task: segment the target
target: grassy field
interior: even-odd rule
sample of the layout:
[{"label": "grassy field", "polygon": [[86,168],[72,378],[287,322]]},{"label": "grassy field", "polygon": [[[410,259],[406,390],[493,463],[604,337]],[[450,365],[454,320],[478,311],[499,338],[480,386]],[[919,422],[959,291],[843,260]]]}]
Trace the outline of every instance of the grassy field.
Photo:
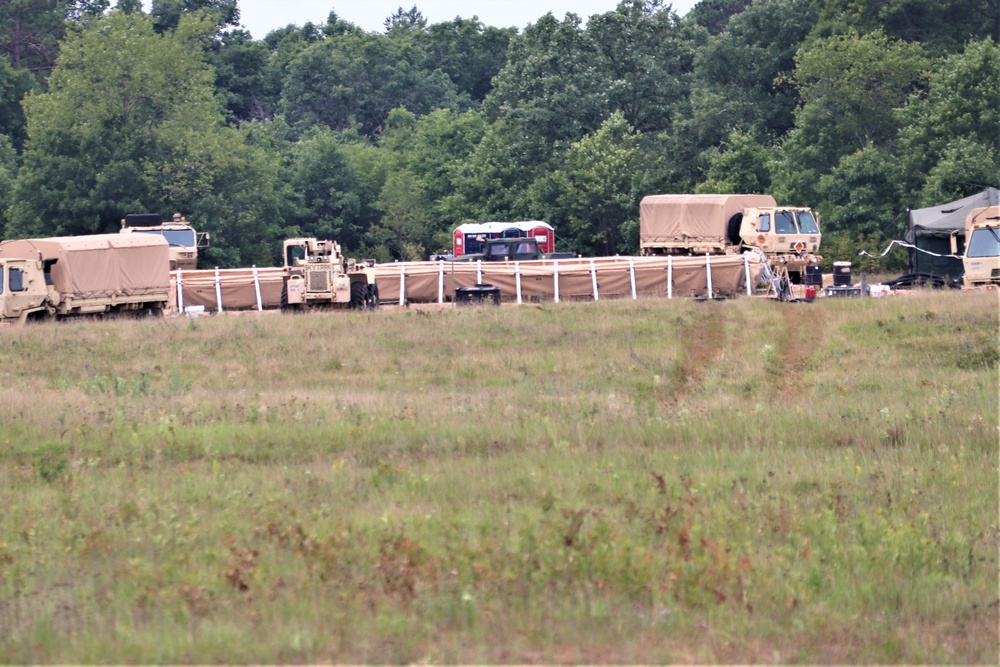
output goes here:
[{"label": "grassy field", "polygon": [[990,663],[998,658],[998,359],[998,300],[991,294],[922,293],[885,299],[783,304],[754,299],[710,303],[650,300],[442,310],[213,317],[117,322],[88,321],[0,329],[0,663],[578,662]]}]

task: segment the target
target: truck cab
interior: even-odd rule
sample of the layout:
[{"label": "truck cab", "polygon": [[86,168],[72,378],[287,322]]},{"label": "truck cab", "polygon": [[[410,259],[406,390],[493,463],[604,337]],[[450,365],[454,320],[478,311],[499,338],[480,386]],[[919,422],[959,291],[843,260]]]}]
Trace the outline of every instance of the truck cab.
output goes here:
[{"label": "truck cab", "polygon": [[23,322],[35,313],[48,314],[48,307],[58,305],[59,293],[53,289],[49,269],[56,260],[40,260],[0,258],[0,321],[14,321]]},{"label": "truck cab", "polygon": [[[964,268],[963,284],[967,289],[989,285],[1000,285],[1000,206],[976,208],[969,214],[965,228],[965,247],[962,259]],[[958,255],[958,240],[954,233],[951,238],[952,253]]]},{"label": "truck cab", "polygon": [[822,259],[815,254],[820,248],[821,238],[817,215],[807,207],[752,207],[733,217],[729,223],[729,241],[738,247],[761,249],[774,264],[784,266],[788,271],[793,282],[799,282],[806,266],[816,264]]},{"label": "truck cab", "polygon": [[163,236],[169,242],[170,270],[193,270],[197,268],[198,249],[208,246],[209,236],[207,232],[197,233],[179,213],[175,213],[171,221],[165,223],[159,214],[128,214],[121,222],[122,227],[119,233],[154,234]]}]

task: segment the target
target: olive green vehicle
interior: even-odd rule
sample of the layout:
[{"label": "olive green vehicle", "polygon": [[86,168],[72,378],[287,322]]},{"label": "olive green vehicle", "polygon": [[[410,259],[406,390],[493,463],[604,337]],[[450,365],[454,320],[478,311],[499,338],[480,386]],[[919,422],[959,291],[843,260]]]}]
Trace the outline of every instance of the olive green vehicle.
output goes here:
[{"label": "olive green vehicle", "polygon": [[123,237],[117,234],[13,240],[0,243],[0,323],[23,323],[29,320],[94,315],[162,315],[168,305],[170,294],[170,274],[167,266],[168,242],[160,236]]},{"label": "olive green vehicle", "polygon": [[334,241],[311,238],[296,238],[286,240],[283,245],[284,270],[280,306],[286,310],[303,309],[313,307],[338,307],[358,309],[378,306],[378,292],[373,261],[357,262],[342,255],[340,245]]},{"label": "olive green vehicle", "polygon": [[[964,268],[963,283],[965,288],[969,289],[992,285],[1000,285],[1000,205],[974,209],[967,218],[964,231],[966,243],[962,259]],[[957,233],[951,235],[952,254],[958,255]]]},{"label": "olive green vehicle", "polygon": [[807,267],[818,265],[822,258],[819,254],[821,235],[817,215],[808,207],[778,206],[773,197],[766,195],[707,195],[654,195],[645,197],[640,204],[640,254],[645,255],[719,255],[736,254],[755,249],[763,252],[772,268],[787,273],[792,283],[800,283]]},{"label": "olive green vehicle", "polygon": [[122,220],[120,234],[143,234],[164,236],[169,245],[169,270],[192,270],[197,269],[198,249],[208,245],[209,236],[207,232],[198,233],[179,213],[175,213],[171,221],[164,222],[159,214],[129,214]]}]

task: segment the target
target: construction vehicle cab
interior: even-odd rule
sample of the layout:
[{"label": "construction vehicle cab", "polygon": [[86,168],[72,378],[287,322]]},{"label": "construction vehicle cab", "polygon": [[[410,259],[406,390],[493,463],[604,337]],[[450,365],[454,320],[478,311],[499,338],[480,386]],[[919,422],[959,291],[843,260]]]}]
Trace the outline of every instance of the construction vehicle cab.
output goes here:
[{"label": "construction vehicle cab", "polygon": [[283,309],[293,309],[317,306],[347,307],[357,309],[377,306],[378,296],[373,262],[357,263],[353,258],[344,258],[338,242],[311,238],[295,238],[286,240],[283,245],[284,281],[281,294],[281,305]]}]

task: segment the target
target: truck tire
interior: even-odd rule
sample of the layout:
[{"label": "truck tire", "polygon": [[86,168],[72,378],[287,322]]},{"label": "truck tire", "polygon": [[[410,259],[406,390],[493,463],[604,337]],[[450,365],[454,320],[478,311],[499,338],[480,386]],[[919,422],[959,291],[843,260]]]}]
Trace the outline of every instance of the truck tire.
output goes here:
[{"label": "truck tire", "polygon": [[367,284],[360,282],[351,282],[351,291],[350,308],[359,310],[365,308],[368,301],[367,297],[369,288]]},{"label": "truck tire", "polygon": [[375,281],[368,286],[366,303],[369,308],[373,309],[377,309],[379,305],[379,297],[377,281]]},{"label": "truck tire", "polygon": [[727,227],[727,239],[730,244],[737,246],[741,244],[740,232],[743,219],[742,213],[737,213],[730,218]]}]

